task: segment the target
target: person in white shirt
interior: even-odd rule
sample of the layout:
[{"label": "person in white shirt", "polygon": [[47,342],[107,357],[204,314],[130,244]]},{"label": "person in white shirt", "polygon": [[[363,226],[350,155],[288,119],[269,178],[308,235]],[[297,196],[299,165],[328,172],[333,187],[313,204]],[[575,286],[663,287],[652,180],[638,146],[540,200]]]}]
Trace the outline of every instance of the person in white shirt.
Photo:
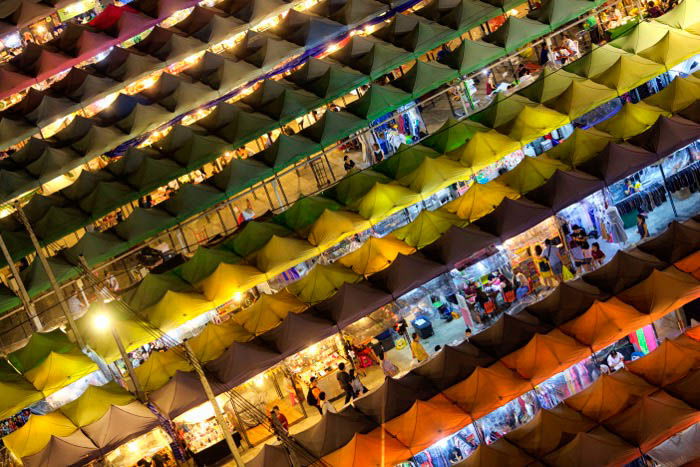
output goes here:
[{"label": "person in white shirt", "polygon": [[250,220],[255,218],[255,212],[252,206],[252,204],[250,200],[248,198],[245,210],[242,211],[243,219],[246,221]]},{"label": "person in white shirt", "polygon": [[579,45],[578,41],[569,36],[567,36],[564,41],[564,47],[566,47],[571,54],[571,56],[575,59],[579,57],[580,53]]},{"label": "person in white shirt", "polygon": [[620,369],[624,368],[624,357],[617,350],[613,350],[607,357],[607,364],[611,371],[616,371]]},{"label": "person in white shirt", "polygon": [[336,409],[331,402],[327,400],[325,392],[321,392],[319,395],[319,398],[321,405],[322,414],[324,415],[329,412],[332,413],[337,413]]}]

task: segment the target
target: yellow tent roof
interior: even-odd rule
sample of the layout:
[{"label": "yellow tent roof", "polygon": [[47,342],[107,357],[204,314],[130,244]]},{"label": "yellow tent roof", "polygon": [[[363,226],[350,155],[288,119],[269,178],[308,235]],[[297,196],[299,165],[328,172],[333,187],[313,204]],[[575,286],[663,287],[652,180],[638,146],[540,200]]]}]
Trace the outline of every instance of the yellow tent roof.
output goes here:
[{"label": "yellow tent roof", "polygon": [[670,68],[700,53],[700,36],[681,31],[669,30],[662,39],[652,46],[640,52],[639,55],[654,62],[662,64]]},{"label": "yellow tent roof", "polygon": [[536,106],[525,106],[516,118],[507,125],[498,129],[503,133],[506,129],[509,137],[525,145],[569,123],[569,117],[540,104]]},{"label": "yellow tent roof", "polygon": [[510,171],[498,177],[496,181],[506,185],[522,195],[542,185],[559,169],[563,170],[567,168],[565,164],[555,159],[552,159],[544,155],[536,157],[526,157],[514,168]]},{"label": "yellow tent roof", "polygon": [[610,45],[623,50],[632,54],[639,54],[640,52],[653,46],[663,39],[670,29],[668,26],[654,21],[643,21],[638,24],[628,33],[611,42]]},{"label": "yellow tent roof", "polygon": [[420,193],[424,196],[428,196],[457,182],[466,180],[472,176],[472,170],[446,157],[440,157],[435,159],[426,157],[418,167],[410,173],[398,179],[398,182],[416,192]]},{"label": "yellow tent roof", "polygon": [[365,276],[373,274],[388,267],[396,258],[400,254],[409,255],[416,250],[392,235],[380,238],[371,236],[360,248],[340,258],[338,261],[345,266],[351,268],[357,273]]},{"label": "yellow tent roof", "polygon": [[17,430],[4,437],[3,441],[6,447],[19,459],[32,455],[42,450],[49,442],[52,436],[68,436],[78,429],[69,419],[59,412],[53,412],[45,415],[31,415],[26,424]]},{"label": "yellow tent roof", "polygon": [[546,152],[548,157],[559,160],[565,164],[570,168],[574,168],[590,159],[594,157],[616,138],[611,135],[595,128],[585,129],[576,128],[573,134],[558,145],[552,148]]},{"label": "yellow tent roof", "polygon": [[146,323],[140,323],[137,316],[127,316],[125,312],[117,306],[115,302],[105,304],[99,304],[92,306],[81,318],[76,321],[76,326],[88,345],[102,358],[109,363],[121,358],[112,333],[108,330],[99,331],[95,326],[95,316],[104,313],[110,317],[110,326],[116,329],[120,339],[127,351],[131,351],[153,340],[153,334],[148,332]]},{"label": "yellow tent roof", "polygon": [[641,101],[637,103],[625,103],[619,112],[613,117],[595,126],[597,128],[610,134],[619,139],[627,139],[643,132],[653,125],[661,115],[670,116],[670,113]]},{"label": "yellow tent roof", "polygon": [[265,274],[253,266],[247,265],[221,263],[211,275],[202,281],[199,285],[203,291],[204,295],[216,304],[222,304],[227,302],[233,298],[236,293],[241,293],[266,280]]},{"label": "yellow tent roof", "polygon": [[591,79],[596,82],[615,90],[621,94],[629,91],[645,83],[660,74],[665,72],[666,68],[660,64],[639,56],[628,54],[620,56],[614,64],[601,73],[594,76]]},{"label": "yellow tent roof", "polygon": [[681,29],[693,34],[700,34],[700,1],[696,0],[686,0],[675,6],[672,10],[653,21],[659,22],[675,28]]},{"label": "yellow tent roof", "polygon": [[354,206],[362,217],[371,221],[376,221],[381,220],[390,215],[415,203],[420,201],[421,195],[410,190],[400,185],[392,183],[376,183]]},{"label": "yellow tent roof", "polygon": [[207,300],[203,294],[190,292],[176,292],[168,290],[162,298],[155,304],[147,308],[141,313],[148,322],[152,323],[155,327],[167,332],[217,306],[211,301]]},{"label": "yellow tent roof", "polygon": [[89,374],[97,369],[97,365],[77,348],[66,353],[51,352],[43,362],[38,366],[28,371],[24,374],[25,378],[33,384],[35,388],[41,391],[47,396]]},{"label": "yellow tent roof", "polygon": [[2,396],[0,399],[0,419],[4,419],[13,415],[23,409],[40,400],[44,397],[42,393],[38,391],[27,381],[23,377],[19,377],[10,381],[0,380],[0,393]]},{"label": "yellow tent roof", "polygon": [[232,319],[237,323],[241,325],[249,332],[255,335],[259,335],[274,328],[286,317],[289,312],[298,313],[306,309],[308,306],[286,290],[283,290],[275,294],[262,294],[254,304],[247,308],[233,315]]},{"label": "yellow tent roof", "polygon": [[516,199],[520,196],[518,192],[507,186],[495,180],[485,184],[474,183],[465,193],[455,200],[448,203],[443,207],[449,212],[454,213],[461,218],[466,220],[472,222],[490,213],[502,202],[504,198]]},{"label": "yellow tent roof", "polygon": [[597,76],[610,69],[618,61],[621,56],[627,56],[632,55],[623,50],[607,44],[602,46],[594,46],[593,50],[577,60],[564,67],[565,70],[572,72],[580,76],[592,79]]},{"label": "yellow tent roof", "polygon": [[228,320],[220,324],[208,323],[199,334],[188,341],[190,348],[199,361],[206,363],[219,357],[224,351],[227,348],[235,342],[246,342],[254,337],[238,323],[232,320]]},{"label": "yellow tent roof", "polygon": [[343,210],[336,211],[327,209],[321,215],[313,224],[310,229],[308,236],[308,241],[313,245],[315,245],[324,250],[333,246],[345,238],[368,229],[371,227],[371,223],[361,216],[355,213]]},{"label": "yellow tent roof", "polygon": [[309,303],[316,303],[326,299],[333,295],[345,283],[354,283],[359,281],[361,277],[350,269],[336,263],[326,265],[316,264],[304,277],[288,286],[287,290],[304,302]]},{"label": "yellow tent roof", "polygon": [[669,112],[675,113],[686,108],[700,98],[700,78],[691,75],[686,77],[676,76],[669,85],[659,92],[645,99],[646,103],[663,109]]},{"label": "yellow tent roof", "polygon": [[458,160],[464,165],[475,171],[478,171],[498,161],[505,156],[522,148],[521,143],[495,130],[482,131],[474,134],[467,144],[449,154],[451,158]]},{"label": "yellow tent roof", "polygon": [[588,79],[573,81],[567,89],[555,98],[544,102],[544,104],[568,116],[569,118],[574,119],[584,114],[617,96],[616,92],[608,87]]},{"label": "yellow tent roof", "polygon": [[80,427],[88,425],[98,420],[109,410],[110,406],[120,406],[128,404],[136,399],[134,396],[120,386],[115,382],[110,382],[102,386],[96,386],[90,385],[82,395],[77,399],[61,407],[60,411],[73,422],[76,426]]},{"label": "yellow tent roof", "polygon": [[183,351],[177,351],[170,349],[164,352],[152,352],[142,365],[135,368],[136,377],[144,391],[149,392],[156,390],[165,385],[168,381],[178,370],[183,371],[189,371],[192,369],[182,353]]},{"label": "yellow tent roof", "polygon": [[435,241],[453,225],[464,226],[467,222],[456,215],[449,212],[443,209],[438,209],[433,211],[425,210],[421,211],[417,217],[409,224],[394,231],[393,234],[398,238],[411,246],[419,249]]},{"label": "yellow tent roof", "polygon": [[281,237],[274,234],[267,243],[253,255],[254,261],[256,265],[261,271],[265,272],[267,277],[273,277],[309,259],[319,255],[321,253],[320,249],[312,245],[306,241],[290,237]]}]

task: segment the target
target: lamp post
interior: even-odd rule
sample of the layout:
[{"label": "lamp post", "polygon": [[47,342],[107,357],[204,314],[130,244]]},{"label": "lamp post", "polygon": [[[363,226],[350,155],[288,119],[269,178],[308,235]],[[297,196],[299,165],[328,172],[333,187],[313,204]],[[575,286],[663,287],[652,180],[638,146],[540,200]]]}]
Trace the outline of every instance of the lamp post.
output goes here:
[{"label": "lamp post", "polygon": [[146,399],[135,373],[134,369],[129,358],[115,326],[112,325],[112,321],[109,315],[103,312],[95,316],[93,320],[93,324],[96,329],[101,332],[105,332],[109,329],[114,339],[120,354],[125,364],[126,368],[135,390],[137,397],[140,401],[145,403]]}]

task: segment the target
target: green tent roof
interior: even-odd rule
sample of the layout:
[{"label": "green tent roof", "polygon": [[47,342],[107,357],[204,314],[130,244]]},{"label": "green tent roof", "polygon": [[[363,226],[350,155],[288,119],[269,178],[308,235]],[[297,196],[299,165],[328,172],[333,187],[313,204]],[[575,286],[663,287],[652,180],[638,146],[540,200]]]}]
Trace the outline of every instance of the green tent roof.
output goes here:
[{"label": "green tent roof", "polygon": [[93,232],[86,232],[80,240],[74,245],[65,251],[66,257],[72,264],[80,265],[78,257],[82,255],[90,265],[95,265],[115,256],[124,251],[124,241],[111,232],[102,232],[97,231]]},{"label": "green tent roof", "polygon": [[76,349],[75,345],[69,340],[68,336],[61,331],[57,329],[49,332],[36,332],[31,335],[27,344],[23,347],[9,354],[8,359],[16,369],[23,374],[32,369],[40,365],[43,361],[51,352],[62,353],[66,353]]},{"label": "green tent roof", "polygon": [[[21,305],[21,301],[17,295],[10,289],[3,285],[0,285],[0,315],[17,307]],[[0,381],[2,378],[0,375]]]},{"label": "green tent roof", "polygon": [[314,108],[320,105],[321,102],[318,97],[306,91],[293,89],[287,85],[274,80],[265,80],[259,88],[249,95],[244,97],[242,100],[245,104],[249,105],[255,110],[275,119],[285,122],[302,115]]},{"label": "green tent roof", "polygon": [[[52,286],[40,261],[36,258],[27,268],[20,273],[22,279],[29,294],[34,296],[47,290]],[[61,282],[80,275],[81,270],[60,255],[57,255],[52,257],[46,258],[57,281]]]},{"label": "green tent roof", "polygon": [[450,152],[464,145],[473,135],[477,130],[476,126],[464,121],[460,122],[452,118],[450,118],[442,125],[440,129],[424,140],[422,144],[440,153],[445,154]]},{"label": "green tent roof", "polygon": [[492,5],[476,0],[461,0],[457,5],[441,16],[439,22],[455,30],[461,34],[493,18],[502,14],[502,10]]},{"label": "green tent roof", "polygon": [[102,217],[115,209],[115,207],[124,205],[138,197],[138,193],[135,193],[132,188],[123,183],[115,181],[104,181],[98,183],[94,188],[92,192],[79,201],[79,205],[82,210],[90,214],[91,218],[96,219]]},{"label": "green tent roof", "polygon": [[400,66],[411,58],[411,54],[399,48],[385,42],[379,40],[358,36],[353,36],[349,43],[332,55],[333,58],[350,67],[367,75],[372,79],[376,79]]},{"label": "green tent roof", "polygon": [[118,236],[128,241],[130,245],[134,245],[144,239],[162,231],[176,224],[176,221],[170,214],[163,210],[155,208],[142,208],[138,207],[130,214],[125,221],[119,223],[114,229]]},{"label": "green tent roof", "polygon": [[221,263],[231,264],[235,264],[241,261],[240,257],[234,253],[220,248],[213,248],[199,247],[193,257],[172,271],[187,282],[194,285],[200,282],[211,275]]},{"label": "green tent roof", "polygon": [[419,56],[433,49],[452,38],[456,34],[454,30],[412,14],[406,15],[399,14],[394,16],[387,25],[382,27],[373,33],[374,36],[415,54],[415,56]]},{"label": "green tent roof", "polygon": [[585,79],[579,76],[560,69],[553,69],[549,67],[545,67],[542,73],[530,84],[517,93],[532,101],[542,103],[550,100],[562,94],[571,84],[575,80],[581,81]]},{"label": "green tent roof", "polygon": [[318,196],[303,197],[297,201],[288,209],[275,217],[274,221],[291,229],[297,232],[303,231],[316,221],[321,214],[327,209],[335,210],[340,209],[341,205],[330,199]]},{"label": "green tent roof", "polygon": [[469,117],[470,120],[480,123],[490,128],[496,129],[508,123],[516,118],[526,105],[533,104],[530,100],[517,94],[508,96],[498,93],[490,105],[483,110]]},{"label": "green tent roof", "polygon": [[494,32],[484,37],[484,41],[503,47],[508,53],[516,50],[535,39],[542,36],[552,29],[548,26],[537,21],[526,18],[519,18],[511,16],[507,19],[505,23]]},{"label": "green tent roof", "polygon": [[417,60],[413,67],[409,70],[400,78],[394,81],[393,85],[398,88],[410,93],[413,98],[418,98],[446,83],[458,77],[458,75],[456,71],[444,65],[432,62],[425,62]]},{"label": "green tent roof", "polygon": [[577,17],[583,15],[594,7],[594,3],[589,0],[544,0],[541,7],[532,11],[528,14],[528,18],[549,25],[553,30]]},{"label": "green tent roof", "polygon": [[60,191],[60,194],[71,200],[80,200],[92,193],[98,183],[105,181],[114,181],[114,176],[107,171],[95,171],[83,170],[76,181]]},{"label": "green tent roof", "polygon": [[225,166],[223,170],[211,178],[211,183],[223,191],[228,195],[234,195],[264,179],[273,174],[274,170],[267,165],[259,161],[252,159],[235,159]]},{"label": "green tent roof", "polygon": [[322,149],[320,145],[305,137],[299,134],[289,136],[282,133],[273,144],[254,156],[254,158],[276,169],[282,168]]},{"label": "green tent roof", "polygon": [[393,111],[399,107],[411,101],[413,97],[403,91],[392,86],[383,86],[374,84],[357,100],[349,104],[345,109],[357,116],[371,121],[383,116]]},{"label": "green tent roof", "polygon": [[42,241],[47,242],[57,240],[68,234],[73,232],[80,228],[87,222],[88,218],[83,212],[78,209],[70,207],[51,207],[40,219],[33,223],[33,228],[36,234]]},{"label": "green tent roof", "polygon": [[[145,194],[151,192],[156,188],[165,185],[170,180],[185,171],[180,165],[169,159],[161,156],[157,157],[142,154],[137,161],[135,158],[124,162],[135,165],[134,171],[127,174],[122,178],[126,183],[133,187],[141,194]],[[131,157],[133,153],[131,151],[124,157]],[[124,159],[116,162],[121,163]]]},{"label": "green tent roof", "polygon": [[186,184],[180,187],[171,198],[164,202],[162,206],[165,210],[175,216],[178,220],[182,221],[199,212],[210,207],[224,199],[225,194],[215,187],[207,184]]},{"label": "green tent roof", "polygon": [[226,142],[214,136],[204,135],[196,133],[192,128],[180,125],[176,125],[168,134],[165,138],[156,142],[154,147],[182,166],[192,170],[200,167],[205,163],[214,158],[222,154],[227,146]]},{"label": "green tent roof", "polygon": [[300,134],[319,144],[325,148],[333,144],[355,132],[367,126],[367,121],[347,112],[343,111],[335,112],[327,111],[317,122],[301,131]]},{"label": "green tent roof", "polygon": [[301,67],[288,76],[287,80],[320,97],[327,100],[335,99],[368,82],[369,78],[365,75],[354,70],[332,62],[314,58],[312,57]]},{"label": "green tent roof", "polygon": [[[339,3],[328,0],[320,4],[317,10],[320,14],[340,23],[349,26],[362,22],[370,17],[374,17],[378,13],[387,9],[386,6],[373,0],[348,0],[342,3],[342,7],[338,8]],[[324,14],[324,8],[328,10]]]},{"label": "green tent roof", "polygon": [[179,292],[184,292],[193,290],[191,285],[184,281],[172,271],[161,274],[148,273],[144,278],[135,288],[130,290],[123,295],[129,306],[140,312],[160,301],[168,291]]},{"label": "green tent roof", "polygon": [[465,40],[454,50],[439,59],[439,62],[449,66],[457,71],[462,75],[466,75],[483,68],[488,64],[506,55],[506,50],[496,45],[481,41],[473,41]]},{"label": "green tent roof", "polygon": [[327,195],[345,205],[351,205],[360,199],[371,190],[376,183],[387,183],[392,180],[380,173],[372,170],[367,170],[355,173],[345,178],[327,192]]},{"label": "green tent roof", "polygon": [[285,227],[274,223],[269,222],[249,221],[245,225],[241,231],[237,233],[231,238],[222,243],[221,246],[243,257],[250,255],[264,246],[270,239],[273,235],[280,236],[290,236],[292,232]]},{"label": "green tent roof", "polygon": [[418,168],[426,157],[434,158],[439,156],[440,154],[434,150],[421,144],[409,146],[403,144],[393,156],[374,166],[374,170],[383,174],[396,180],[409,174]]},{"label": "green tent roof", "polygon": [[501,8],[505,11],[512,9],[526,2],[522,0],[486,0],[486,2]]},{"label": "green tent roof", "polygon": [[197,125],[218,136],[227,142],[233,145],[239,145],[254,139],[279,126],[278,122],[267,116],[261,113],[245,110],[242,105],[236,104],[229,104],[224,102],[217,105],[213,111],[204,118],[196,122]]}]

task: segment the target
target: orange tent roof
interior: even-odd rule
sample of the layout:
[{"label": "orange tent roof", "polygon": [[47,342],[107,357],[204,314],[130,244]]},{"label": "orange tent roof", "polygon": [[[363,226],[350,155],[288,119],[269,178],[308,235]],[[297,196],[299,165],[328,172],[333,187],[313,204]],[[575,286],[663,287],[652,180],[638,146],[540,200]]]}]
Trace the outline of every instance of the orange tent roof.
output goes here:
[{"label": "orange tent roof", "polygon": [[597,301],[583,314],[577,318],[561,325],[560,329],[580,342],[590,346],[594,351],[598,351],[623,338],[631,332],[649,323],[649,316],[642,313],[614,297],[605,302]]},{"label": "orange tent roof", "polygon": [[479,418],[502,406],[533,388],[532,385],[527,381],[519,377],[500,362],[496,363],[488,368],[479,367],[465,380],[449,388],[443,392],[448,398],[456,402],[469,414],[475,419]]},{"label": "orange tent roof", "polygon": [[675,263],[674,264],[677,268],[685,272],[692,273],[696,271],[700,270],[700,251],[698,251]]},{"label": "orange tent roof", "polygon": [[462,410],[450,401],[443,394],[439,394],[428,401],[416,401],[412,407],[405,413],[386,423],[384,427],[413,452],[418,452],[427,448],[441,439],[458,431],[471,422],[471,418]]},{"label": "orange tent roof", "polygon": [[324,457],[323,460],[333,467],[389,467],[413,457],[411,452],[393,437],[380,427],[365,435],[357,433],[350,442],[340,449]]},{"label": "orange tent roof", "polygon": [[594,428],[597,424],[578,412],[564,405],[559,405],[549,410],[540,410],[532,420],[509,433],[504,438],[516,445],[529,454],[537,457],[541,457],[555,450],[570,440],[570,433],[584,432]]},{"label": "orange tent roof", "polygon": [[655,320],[680,307],[700,297],[700,282],[674,268],[670,268],[664,271],[654,270],[651,275],[640,283],[618,294],[617,297],[624,302],[634,307],[639,311],[650,315],[651,319]]},{"label": "orange tent roof", "polygon": [[455,467],[519,467],[531,465],[539,465],[530,457],[526,453],[504,440],[500,440],[490,445],[482,444],[468,457],[463,461],[455,465]]},{"label": "orange tent roof", "polygon": [[601,422],[617,414],[629,405],[631,401],[638,397],[655,391],[657,388],[647,383],[642,379],[626,370],[621,370],[613,374],[603,375],[595,382],[583,391],[566,399],[565,404],[575,410],[596,421]]},{"label": "orange tent roof", "polygon": [[[700,344],[685,336],[681,336],[678,340],[666,340],[654,351],[644,357],[629,363],[627,367],[629,371],[642,377],[648,382],[658,386],[665,386],[685,377],[691,370],[700,367]],[[686,339],[685,344],[680,339]]]},{"label": "orange tent roof", "polygon": [[671,396],[664,391],[658,391],[641,398],[634,404],[619,414],[606,421],[606,426],[628,441],[633,442],[640,447],[642,451],[646,452],[675,434],[700,421],[700,412],[692,408],[685,403]]},{"label": "orange tent roof", "polygon": [[549,465],[556,466],[579,467],[623,465],[633,460],[641,455],[638,449],[629,444],[622,439],[601,427],[599,427],[589,432],[579,433],[566,445],[546,456],[543,460]]},{"label": "orange tent roof", "polygon": [[692,328],[687,330],[686,330],[685,334],[691,338],[697,341],[700,341],[700,326],[696,326]]},{"label": "orange tent roof", "polygon": [[505,356],[501,360],[506,366],[514,370],[522,377],[529,380],[536,385],[591,355],[590,349],[556,329],[546,334],[535,334],[529,342],[522,348]]}]

